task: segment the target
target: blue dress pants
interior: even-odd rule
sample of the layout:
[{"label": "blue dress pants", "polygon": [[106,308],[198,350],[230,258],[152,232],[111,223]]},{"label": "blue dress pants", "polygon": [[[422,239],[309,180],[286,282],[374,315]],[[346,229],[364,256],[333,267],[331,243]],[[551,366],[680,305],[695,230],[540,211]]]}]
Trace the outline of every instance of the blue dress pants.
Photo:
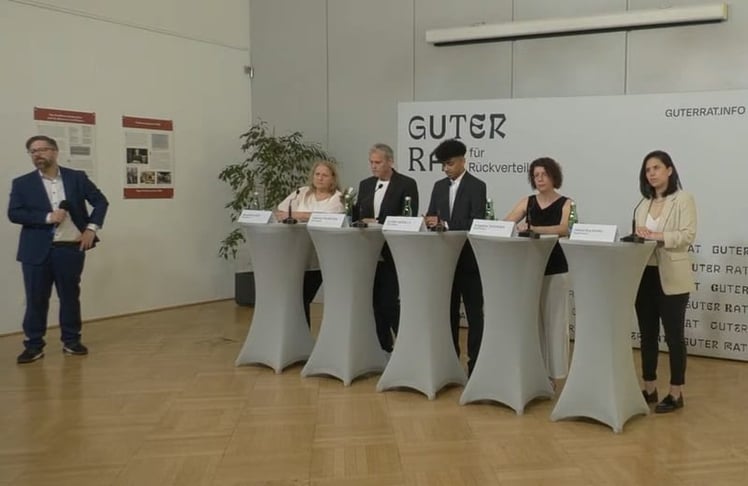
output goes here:
[{"label": "blue dress pants", "polygon": [[26,299],[26,309],[23,321],[23,328],[26,338],[24,344],[27,349],[42,349],[45,345],[44,337],[47,329],[47,318],[52,287],[54,283],[59,299],[59,322],[61,330],[61,339],[64,344],[74,344],[79,342],[81,329],[80,292],[80,279],[84,266],[85,252],[80,250],[78,245],[52,246],[46,259],[40,265],[22,264]]}]

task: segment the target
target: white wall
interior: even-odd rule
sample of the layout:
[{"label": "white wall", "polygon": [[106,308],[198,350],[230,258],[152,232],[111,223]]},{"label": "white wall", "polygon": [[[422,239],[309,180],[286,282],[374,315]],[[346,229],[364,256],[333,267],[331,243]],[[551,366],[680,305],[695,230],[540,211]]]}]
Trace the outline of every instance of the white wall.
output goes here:
[{"label": "white wall", "polygon": [[306,136],[326,146],[328,128],[327,113],[327,85],[326,0],[273,0],[253,3],[250,19],[250,31],[258,43],[252,45],[251,60],[255,73],[252,82],[252,91],[259,94],[253,97],[253,110],[260,110],[258,117],[275,126],[279,134],[297,130],[302,126]]},{"label": "white wall", "polygon": [[[2,69],[0,135],[3,158],[0,175],[7,192],[12,178],[33,169],[23,145],[26,138],[34,133],[33,106],[96,112],[98,175],[96,182],[110,200],[110,209],[101,235],[101,245],[88,254],[82,282],[82,303],[84,319],[108,316],[233,296],[233,266],[217,258],[218,242],[231,226],[223,206],[230,194],[215,176],[225,164],[240,160],[238,136],[250,124],[249,80],[242,68],[249,63],[249,0],[222,0],[219,7],[196,0],[125,1],[63,0],[43,2],[0,0],[0,65]],[[121,115],[173,119],[175,148],[175,197],[171,200],[123,200],[124,157]],[[20,330],[24,301],[20,265],[15,261],[18,227],[8,222],[0,226],[0,273],[4,275],[0,303],[3,312],[0,333]],[[56,306],[53,302],[49,324],[56,324]]]},{"label": "white wall", "polygon": [[[254,115],[274,122],[284,129],[299,130],[325,145],[342,163],[343,184],[352,186],[369,174],[366,160],[368,147],[379,140],[396,146],[396,104],[402,101],[633,94],[748,88],[748,1],[728,0],[729,19],[726,23],[453,46],[435,46],[425,43],[426,29],[563,16],[588,15],[639,9],[705,4],[710,0],[448,0],[251,0],[252,25],[266,25],[265,29],[252,29],[253,60],[264,52],[278,57],[285,66],[308,66],[313,52],[313,90],[288,92],[271,81],[276,72],[266,71],[267,79],[253,85]],[[271,101],[260,104],[260,100],[280,100],[293,96],[295,110],[279,111]],[[299,22],[289,13],[303,7],[303,17],[310,22],[300,31],[292,26]],[[327,119],[327,132],[319,131]],[[326,111],[319,106],[326,100]]]}]

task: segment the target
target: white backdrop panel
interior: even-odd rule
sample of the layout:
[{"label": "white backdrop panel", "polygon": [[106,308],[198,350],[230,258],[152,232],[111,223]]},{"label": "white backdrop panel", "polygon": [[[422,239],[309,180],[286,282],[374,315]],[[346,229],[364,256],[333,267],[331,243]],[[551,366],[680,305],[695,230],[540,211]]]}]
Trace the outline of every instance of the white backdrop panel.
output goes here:
[{"label": "white backdrop panel", "polygon": [[[499,218],[530,190],[527,174],[528,163],[541,156],[551,156],[561,164],[565,175],[561,192],[577,200],[581,222],[618,225],[620,235],[630,233],[632,212],[640,197],[638,190],[639,173],[644,155],[654,149],[663,149],[672,155],[685,189],[695,196],[699,215],[697,241],[691,249],[698,290],[691,295],[686,324],[687,345],[691,354],[748,360],[748,227],[744,223],[748,203],[742,193],[748,171],[741,163],[748,151],[748,90],[645,95],[400,103],[398,113],[398,169],[416,178],[425,209],[434,182],[443,176],[439,165],[430,161],[429,154],[445,138],[460,137],[468,147],[468,169],[488,184],[488,196],[494,199]],[[639,341],[632,322],[632,342]],[[599,278],[616,278],[612,274]]]}]

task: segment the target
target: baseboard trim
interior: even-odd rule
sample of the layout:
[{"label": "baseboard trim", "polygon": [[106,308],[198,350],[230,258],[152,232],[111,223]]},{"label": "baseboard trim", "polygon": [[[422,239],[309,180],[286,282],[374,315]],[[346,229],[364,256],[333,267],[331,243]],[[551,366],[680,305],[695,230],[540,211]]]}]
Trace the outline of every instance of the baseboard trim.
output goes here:
[{"label": "baseboard trim", "polygon": [[[98,317],[83,321],[84,326],[100,322],[121,318],[128,317],[150,313],[165,311],[196,306],[220,302],[227,301],[233,301],[233,298],[223,298],[219,299],[216,299],[176,305],[156,308],[120,314]],[[6,333],[0,333],[0,337],[19,335],[23,335],[23,331],[17,331]],[[59,328],[59,324],[49,325],[47,329],[54,328]]]}]

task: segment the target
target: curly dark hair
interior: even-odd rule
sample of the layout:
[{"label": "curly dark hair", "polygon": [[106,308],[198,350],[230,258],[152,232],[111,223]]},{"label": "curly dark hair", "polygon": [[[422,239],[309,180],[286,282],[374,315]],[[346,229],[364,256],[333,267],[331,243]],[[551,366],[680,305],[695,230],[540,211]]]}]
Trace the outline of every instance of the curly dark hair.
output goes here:
[{"label": "curly dark hair", "polygon": [[563,180],[563,176],[561,166],[553,159],[549,157],[541,157],[531,162],[528,173],[528,177],[530,184],[533,189],[536,189],[534,178],[534,170],[539,167],[542,167],[553,182],[553,186],[556,190],[561,187]]}]

